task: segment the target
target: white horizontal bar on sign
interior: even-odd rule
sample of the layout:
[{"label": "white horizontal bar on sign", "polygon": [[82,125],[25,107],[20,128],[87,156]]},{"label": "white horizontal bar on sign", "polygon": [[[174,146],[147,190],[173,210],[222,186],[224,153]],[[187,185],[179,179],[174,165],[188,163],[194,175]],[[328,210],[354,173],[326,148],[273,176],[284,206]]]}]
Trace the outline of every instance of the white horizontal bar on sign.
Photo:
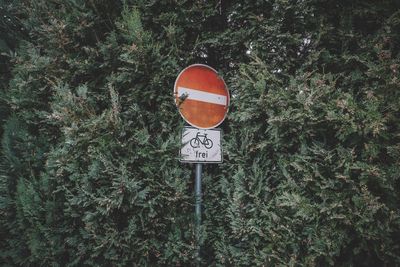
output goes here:
[{"label": "white horizontal bar on sign", "polygon": [[210,103],[221,105],[227,105],[227,98],[226,96],[202,91],[199,90],[182,87],[178,87],[178,96],[180,97],[183,95],[187,95],[187,99],[200,101]]}]

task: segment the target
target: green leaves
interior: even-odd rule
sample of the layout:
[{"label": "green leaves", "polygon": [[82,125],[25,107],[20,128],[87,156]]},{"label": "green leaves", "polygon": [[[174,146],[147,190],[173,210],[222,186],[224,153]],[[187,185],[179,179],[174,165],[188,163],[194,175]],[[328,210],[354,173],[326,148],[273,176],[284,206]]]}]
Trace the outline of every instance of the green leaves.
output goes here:
[{"label": "green leaves", "polygon": [[[183,68],[192,63],[205,63],[220,71],[231,91],[231,107],[223,128],[224,164],[204,166],[203,187],[202,264],[210,266],[395,266],[400,264],[398,241],[400,232],[399,189],[399,51],[398,2],[388,1],[378,4],[373,1],[340,2],[334,1],[185,1],[55,1],[27,1],[4,5],[14,25],[0,18],[0,32],[6,32],[1,47],[15,51],[0,58],[6,60],[6,72],[0,79],[0,103],[2,130],[0,157],[0,259],[8,265],[96,266],[191,266],[195,263],[193,173],[192,166],[179,164],[180,133],[183,123],[173,102],[172,91],[175,78]],[[29,39],[24,34],[24,28],[29,29]],[[21,38],[18,46],[11,42]]]},{"label": "green leaves", "polygon": [[138,9],[129,9],[126,5],[122,13],[122,22],[119,28],[123,33],[123,35],[129,43],[132,43],[132,46],[136,46],[143,43],[147,41],[143,39],[145,33],[142,24],[140,16],[140,13]]}]

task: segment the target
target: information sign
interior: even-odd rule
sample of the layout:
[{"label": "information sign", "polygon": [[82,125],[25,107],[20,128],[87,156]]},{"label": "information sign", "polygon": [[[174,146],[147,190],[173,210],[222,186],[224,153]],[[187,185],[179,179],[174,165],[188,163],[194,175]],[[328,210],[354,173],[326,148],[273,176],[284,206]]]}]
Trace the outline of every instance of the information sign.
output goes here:
[{"label": "information sign", "polygon": [[191,127],[185,127],[182,132],[181,162],[210,163],[222,163],[221,129],[199,129]]}]

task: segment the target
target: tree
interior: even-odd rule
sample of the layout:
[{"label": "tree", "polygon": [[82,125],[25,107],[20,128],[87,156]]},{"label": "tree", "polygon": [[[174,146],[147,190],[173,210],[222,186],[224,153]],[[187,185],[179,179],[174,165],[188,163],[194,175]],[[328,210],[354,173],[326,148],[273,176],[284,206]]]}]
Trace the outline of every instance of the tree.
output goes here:
[{"label": "tree", "polygon": [[18,21],[30,38],[20,38],[13,57],[6,67],[11,70],[2,79],[5,88],[0,100],[7,109],[2,137],[0,167],[1,261],[7,265],[116,266],[192,266],[195,262],[192,167],[178,162],[179,139],[183,123],[173,102],[172,91],[174,80],[182,69],[192,63],[207,63],[222,74],[232,94],[230,112],[222,127],[224,131],[224,164],[204,167],[204,223],[202,227],[202,264],[206,266],[362,266],[399,265],[399,179],[399,79],[399,15],[396,1],[339,3],[335,1],[126,1],[22,1],[17,7],[7,3],[7,10],[18,10]]},{"label": "tree", "polygon": [[[262,34],[259,42],[253,40],[253,63],[241,65],[241,74],[232,84],[237,91],[235,111],[231,116],[230,127],[233,134],[228,143],[229,159],[225,173],[211,186],[217,195],[223,190],[224,194],[221,210],[225,210],[224,214],[219,213],[220,222],[210,224],[222,226],[217,238],[216,259],[222,259],[223,264],[241,266],[256,265],[361,266],[398,265],[398,248],[395,240],[399,234],[399,213],[394,204],[398,201],[398,150],[396,133],[398,128],[398,92],[397,65],[399,60],[398,39],[398,13],[393,12],[393,1],[378,5],[372,2],[344,4],[331,1],[321,3],[303,2],[296,6],[282,1],[272,11],[260,24],[259,29],[281,32],[277,38],[271,38],[270,50],[264,48],[266,34]],[[268,57],[272,51],[280,62],[276,66]],[[282,45],[285,38],[289,38],[289,45]]]}]

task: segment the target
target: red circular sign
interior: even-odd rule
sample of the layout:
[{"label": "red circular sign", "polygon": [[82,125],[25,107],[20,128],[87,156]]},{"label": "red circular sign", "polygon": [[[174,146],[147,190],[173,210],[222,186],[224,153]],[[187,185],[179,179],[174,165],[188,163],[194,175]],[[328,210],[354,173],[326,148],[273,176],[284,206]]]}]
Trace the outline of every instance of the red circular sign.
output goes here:
[{"label": "red circular sign", "polygon": [[206,65],[198,64],[194,64],[184,69],[178,76],[175,82],[174,91],[175,102],[178,108],[180,113],[184,120],[194,127],[202,129],[208,129],[216,127],[223,122],[227,114],[230,100],[229,92],[224,81],[213,68]]}]

